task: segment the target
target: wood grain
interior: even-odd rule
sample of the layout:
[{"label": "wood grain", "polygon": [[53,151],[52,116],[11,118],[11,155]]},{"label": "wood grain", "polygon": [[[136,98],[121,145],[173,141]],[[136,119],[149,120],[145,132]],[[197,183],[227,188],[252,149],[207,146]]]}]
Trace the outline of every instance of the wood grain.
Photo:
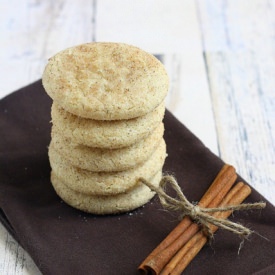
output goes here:
[{"label": "wood grain", "polygon": [[275,150],[275,94],[274,90],[275,80],[272,76],[275,72],[274,23],[275,3],[271,1],[254,1],[225,2],[207,1],[198,1],[198,8],[202,32],[202,41],[204,45],[204,57],[208,76],[220,154],[223,159],[238,168],[239,173],[270,201],[274,202],[274,192],[275,170],[274,154]]}]

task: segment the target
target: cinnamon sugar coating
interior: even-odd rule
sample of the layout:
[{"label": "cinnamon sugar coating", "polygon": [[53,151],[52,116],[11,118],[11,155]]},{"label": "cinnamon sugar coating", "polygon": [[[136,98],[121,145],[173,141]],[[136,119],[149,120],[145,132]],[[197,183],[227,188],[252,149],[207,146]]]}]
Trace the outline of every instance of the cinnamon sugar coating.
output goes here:
[{"label": "cinnamon sugar coating", "polygon": [[157,107],[164,99],[168,91],[169,80],[165,68],[159,60],[152,55],[136,47],[121,43],[105,43],[100,42],[84,44],[61,51],[51,58],[45,68],[42,79],[43,85],[46,91],[52,99],[69,112],[82,117],[99,120],[115,120],[135,118],[144,115]]}]

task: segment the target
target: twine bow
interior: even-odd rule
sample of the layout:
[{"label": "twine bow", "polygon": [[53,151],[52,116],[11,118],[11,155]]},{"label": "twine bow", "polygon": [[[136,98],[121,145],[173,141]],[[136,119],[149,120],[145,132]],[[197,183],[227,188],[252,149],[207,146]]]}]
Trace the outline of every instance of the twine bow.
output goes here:
[{"label": "twine bow", "polygon": [[[156,192],[158,196],[163,207],[169,210],[180,211],[182,217],[187,215],[193,220],[202,226],[204,230],[207,237],[211,239],[214,236],[208,224],[212,224],[218,227],[232,232],[244,238],[249,236],[252,232],[251,230],[237,223],[235,223],[226,219],[221,219],[211,216],[210,214],[215,212],[228,211],[242,210],[257,209],[261,209],[265,207],[265,203],[260,202],[251,204],[228,205],[228,206],[213,208],[206,208],[190,203],[185,196],[182,191],[174,177],[170,176],[165,176],[161,179],[159,187],[154,186],[143,178],[140,179],[141,182],[149,187],[152,191]],[[170,196],[164,191],[166,186],[168,184],[174,189],[177,195],[178,199],[176,199]]]}]

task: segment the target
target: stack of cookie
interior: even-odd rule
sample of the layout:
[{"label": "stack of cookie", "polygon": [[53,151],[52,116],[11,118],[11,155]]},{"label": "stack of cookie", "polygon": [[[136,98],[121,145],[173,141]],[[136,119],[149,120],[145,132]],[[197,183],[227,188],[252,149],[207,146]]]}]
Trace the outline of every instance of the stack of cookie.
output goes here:
[{"label": "stack of cookie", "polygon": [[52,170],[51,175],[51,182],[58,195],[71,206],[86,212],[97,214],[111,214],[129,211],[141,206],[150,200],[154,194],[149,188],[139,182],[141,176],[157,186],[162,174],[162,169],[166,156],[166,146],[163,138],[164,128],[162,121],[165,109],[164,100],[168,90],[168,77],[162,64],[153,56],[135,47],[119,43],[88,43],[64,50],[50,59],[46,67],[42,78],[44,87],[49,96],[53,99],[52,110],[52,138],[49,148],[49,158]]}]

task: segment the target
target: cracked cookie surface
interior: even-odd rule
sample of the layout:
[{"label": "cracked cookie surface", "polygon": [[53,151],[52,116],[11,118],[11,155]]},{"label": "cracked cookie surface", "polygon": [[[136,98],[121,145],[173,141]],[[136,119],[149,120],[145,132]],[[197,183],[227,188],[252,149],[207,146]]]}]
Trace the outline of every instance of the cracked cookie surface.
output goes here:
[{"label": "cracked cookie surface", "polygon": [[82,117],[100,120],[112,120],[129,119],[141,116],[150,112],[158,106],[164,99],[168,91],[169,80],[165,69],[161,62],[152,55],[136,47],[121,43],[108,43],[98,42],[84,44],[63,50],[51,58],[45,68],[42,79],[43,85],[46,91],[51,98],[69,112]]}]

